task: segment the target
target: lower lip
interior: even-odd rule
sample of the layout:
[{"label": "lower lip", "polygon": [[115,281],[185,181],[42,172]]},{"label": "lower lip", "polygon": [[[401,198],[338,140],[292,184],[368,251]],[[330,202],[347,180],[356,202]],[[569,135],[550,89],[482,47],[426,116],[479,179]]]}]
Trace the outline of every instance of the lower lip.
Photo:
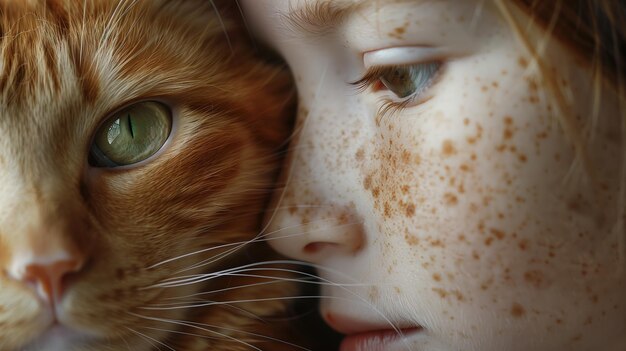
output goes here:
[{"label": "lower lip", "polygon": [[349,335],[345,337],[340,346],[340,351],[388,351],[392,344],[400,342],[407,337],[411,336],[421,331],[421,328],[409,328],[407,329],[402,329],[398,331],[394,330],[385,330],[368,332]]}]

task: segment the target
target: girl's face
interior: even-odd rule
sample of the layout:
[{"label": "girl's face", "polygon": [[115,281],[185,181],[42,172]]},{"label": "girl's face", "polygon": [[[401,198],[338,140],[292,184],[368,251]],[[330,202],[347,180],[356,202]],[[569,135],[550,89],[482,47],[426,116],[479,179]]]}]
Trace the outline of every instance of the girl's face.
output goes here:
[{"label": "girl's face", "polygon": [[[605,93],[597,104],[588,69],[556,41],[530,25],[527,15],[515,10],[512,15],[543,52],[545,67],[561,90],[568,109],[559,117],[560,110],[533,60],[495,6],[483,1],[323,0],[248,0],[243,4],[253,28],[285,57],[296,78],[300,102],[297,129],[284,179],[287,188],[276,196],[276,211],[270,219],[271,244],[285,255],[316,264],[324,283],[321,313],[330,326],[348,335],[342,345],[342,351],[407,350],[623,350],[626,345],[626,294],[623,227],[619,227],[619,170],[622,160],[621,126],[613,97]],[[582,158],[576,145],[586,145]]]}]

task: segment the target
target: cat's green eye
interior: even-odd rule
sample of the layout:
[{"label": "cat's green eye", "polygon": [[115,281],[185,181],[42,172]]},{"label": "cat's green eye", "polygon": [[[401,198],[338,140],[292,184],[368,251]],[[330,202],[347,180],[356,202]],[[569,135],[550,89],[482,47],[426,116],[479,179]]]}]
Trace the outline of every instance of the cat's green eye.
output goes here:
[{"label": "cat's green eye", "polygon": [[96,132],[89,154],[89,163],[95,167],[116,167],[128,165],[140,162],[155,154],[166,142],[172,129],[172,117],[169,108],[162,103],[150,101],[135,104],[116,113],[102,124]]}]

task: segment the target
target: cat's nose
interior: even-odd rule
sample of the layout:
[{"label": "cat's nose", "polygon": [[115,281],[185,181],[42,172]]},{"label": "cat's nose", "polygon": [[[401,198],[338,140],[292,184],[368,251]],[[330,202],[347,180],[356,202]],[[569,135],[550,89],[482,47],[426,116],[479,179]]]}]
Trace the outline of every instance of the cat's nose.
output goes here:
[{"label": "cat's nose", "polygon": [[51,302],[60,299],[63,294],[64,286],[64,279],[72,273],[77,272],[84,266],[84,259],[77,254],[71,254],[67,252],[56,252],[55,256],[43,257],[35,257],[18,260],[12,264],[9,274],[16,280],[20,281],[34,288],[42,299]]}]

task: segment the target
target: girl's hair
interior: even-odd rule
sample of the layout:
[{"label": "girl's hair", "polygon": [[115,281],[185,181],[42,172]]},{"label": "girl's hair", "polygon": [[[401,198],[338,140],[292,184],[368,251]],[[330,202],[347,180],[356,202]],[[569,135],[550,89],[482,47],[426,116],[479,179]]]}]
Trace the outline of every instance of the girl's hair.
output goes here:
[{"label": "girl's hair", "polygon": [[[573,55],[590,68],[594,95],[589,97],[593,105],[593,111],[586,122],[600,118],[599,114],[604,92],[608,89],[617,94],[618,114],[604,117],[621,119],[621,142],[622,148],[626,143],[626,0],[495,0],[497,6],[522,43],[527,48],[535,62],[545,86],[555,99],[559,122],[576,149],[581,165],[594,183],[594,167],[586,152],[587,142],[590,136],[585,134],[569,109],[571,100],[566,98],[556,77],[541,58],[542,50],[539,44],[530,40],[525,23],[520,23],[517,17],[513,15],[513,6],[527,14],[531,21],[543,29],[548,37],[557,38],[559,42],[566,45]],[[621,260],[620,271],[626,267],[626,151],[622,154],[619,192],[616,197],[618,211],[613,233],[617,235]]]},{"label": "girl's hair", "polygon": [[547,29],[562,42],[568,45],[573,52],[597,70],[604,78],[623,89],[626,81],[626,69],[624,60],[626,60],[626,1],[622,0],[512,0],[515,4],[527,13],[540,25]]}]

